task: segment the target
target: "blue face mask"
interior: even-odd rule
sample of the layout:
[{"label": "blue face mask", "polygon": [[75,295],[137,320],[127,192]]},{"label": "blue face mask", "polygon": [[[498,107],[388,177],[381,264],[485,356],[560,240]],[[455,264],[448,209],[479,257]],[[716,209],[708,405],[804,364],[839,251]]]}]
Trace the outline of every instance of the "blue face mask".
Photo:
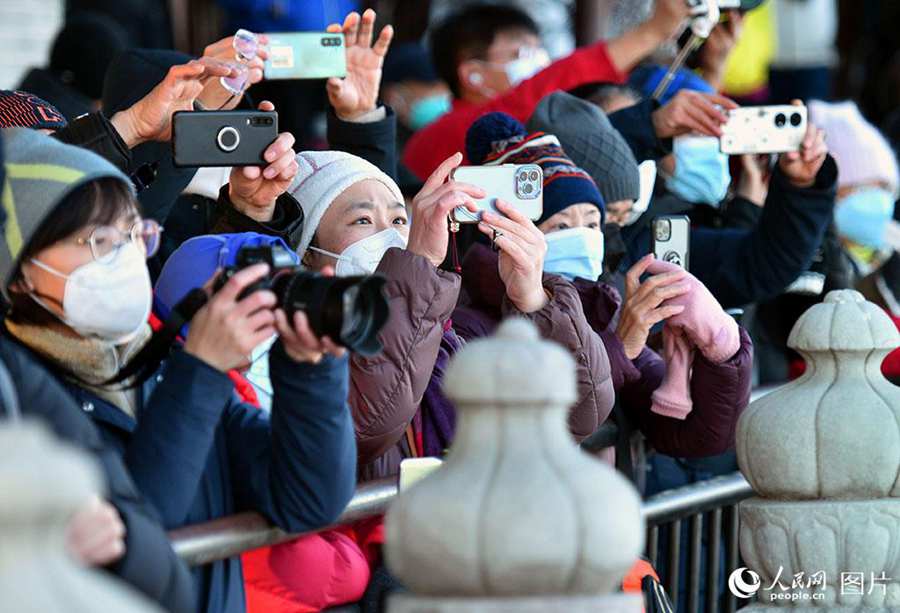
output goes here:
[{"label": "blue face mask", "polygon": [[548,248],[543,267],[545,272],[562,276],[567,279],[582,278],[595,282],[603,272],[604,244],[604,236],[600,230],[583,227],[577,227],[549,233],[545,236]]},{"label": "blue face mask", "polygon": [[838,201],[835,211],[835,222],[839,233],[844,237],[862,246],[879,249],[884,248],[888,223],[892,218],[894,207],[894,199],[891,193],[881,188],[875,187],[866,187],[853,192]]},{"label": "blue face mask", "polygon": [[451,104],[449,96],[442,94],[436,94],[419,99],[411,104],[410,108],[409,119],[409,127],[413,130],[419,130],[432,123],[451,110]]},{"label": "blue face mask", "polygon": [[716,206],[724,199],[731,180],[727,156],[719,152],[719,140],[713,137],[681,136],[673,139],[673,152],[676,162],[674,175],[666,178],[666,186],[669,191],[688,202]]}]

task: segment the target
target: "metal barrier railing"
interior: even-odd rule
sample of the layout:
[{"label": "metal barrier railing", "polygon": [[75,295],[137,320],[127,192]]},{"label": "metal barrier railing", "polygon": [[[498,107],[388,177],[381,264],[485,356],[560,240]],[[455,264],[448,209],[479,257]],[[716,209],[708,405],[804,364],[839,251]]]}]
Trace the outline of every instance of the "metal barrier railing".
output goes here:
[{"label": "metal barrier railing", "polygon": [[[286,533],[268,523],[261,515],[249,511],[213,521],[177,529],[169,532],[175,552],[192,567],[231,557],[253,549],[292,540],[303,535]],[[368,482],[359,486],[347,507],[337,521],[336,525],[346,524],[385,512],[389,503],[398,493],[396,478]]]},{"label": "metal barrier railing", "polygon": [[[722,579],[722,552],[724,540],[724,569],[726,574],[739,566],[739,520],[737,503],[753,495],[753,489],[739,472],[657,494],[645,501],[642,509],[647,525],[646,554],[657,571],[673,603],[677,606],[683,583],[687,593],[682,610],[692,613],[717,613],[721,609],[728,613],[733,613],[737,607],[737,599],[725,589]],[[682,559],[682,538],[687,533],[687,572],[684,583],[681,581]]]}]

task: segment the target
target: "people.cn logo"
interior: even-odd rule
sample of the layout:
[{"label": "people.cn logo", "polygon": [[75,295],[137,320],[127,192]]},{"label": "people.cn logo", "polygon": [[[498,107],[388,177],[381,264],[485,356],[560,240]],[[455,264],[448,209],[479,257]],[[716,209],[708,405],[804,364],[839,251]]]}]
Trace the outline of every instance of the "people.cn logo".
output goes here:
[{"label": "people.cn logo", "polygon": [[[755,572],[744,567],[740,567],[730,574],[728,582],[728,587],[732,594],[738,598],[744,599],[748,599],[757,593],[761,585],[761,581],[759,575]],[[745,571],[750,578],[750,581],[745,581],[744,576]]]}]

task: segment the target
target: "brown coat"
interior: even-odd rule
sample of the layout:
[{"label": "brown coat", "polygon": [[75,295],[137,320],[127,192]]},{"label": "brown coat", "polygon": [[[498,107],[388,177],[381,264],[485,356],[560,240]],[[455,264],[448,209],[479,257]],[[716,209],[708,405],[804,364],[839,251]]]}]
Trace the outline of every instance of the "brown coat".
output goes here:
[{"label": "brown coat", "polygon": [[386,252],[376,271],[388,279],[385,289],[390,308],[390,320],[379,335],[385,350],[375,357],[353,356],[351,360],[349,403],[352,411],[356,433],[361,480],[394,474],[401,458],[409,455],[405,442],[405,431],[416,413],[431,376],[441,341],[444,323],[448,320],[457,302],[460,288],[460,276],[437,269],[424,257],[394,247]]},{"label": "brown coat", "polygon": [[546,306],[537,312],[526,314],[519,312],[505,296],[505,290],[497,268],[497,256],[484,246],[477,244],[469,250],[463,263],[463,277],[466,290],[471,298],[471,305],[455,309],[453,316],[453,326],[459,336],[466,340],[491,334],[500,321],[505,317],[518,316],[528,319],[536,325],[542,337],[563,345],[576,361],[577,389],[578,399],[569,412],[569,428],[576,440],[580,441],[594,432],[609,416],[615,399],[610,363],[602,340],[591,328],[585,317],[579,293],[571,283],[555,275],[543,275],[543,285],[552,297]]}]

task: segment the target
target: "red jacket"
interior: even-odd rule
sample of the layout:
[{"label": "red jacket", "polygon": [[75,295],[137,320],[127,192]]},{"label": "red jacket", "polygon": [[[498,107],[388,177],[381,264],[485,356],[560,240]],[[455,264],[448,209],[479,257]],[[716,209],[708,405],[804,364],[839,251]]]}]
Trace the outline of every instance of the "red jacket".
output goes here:
[{"label": "red jacket", "polygon": [[447,158],[457,152],[465,152],[465,138],[467,130],[474,121],[484,114],[497,111],[506,113],[524,122],[529,118],[542,98],[556,90],[568,90],[583,84],[596,81],[613,82],[623,82],[625,77],[612,63],[607,53],[605,43],[601,42],[577,50],[567,57],[555,62],[531,78],[490,101],[482,104],[475,104],[461,100],[455,100],[453,109],[438,120],[414,134],[406,146],[402,161],[415,175],[424,180]]}]

